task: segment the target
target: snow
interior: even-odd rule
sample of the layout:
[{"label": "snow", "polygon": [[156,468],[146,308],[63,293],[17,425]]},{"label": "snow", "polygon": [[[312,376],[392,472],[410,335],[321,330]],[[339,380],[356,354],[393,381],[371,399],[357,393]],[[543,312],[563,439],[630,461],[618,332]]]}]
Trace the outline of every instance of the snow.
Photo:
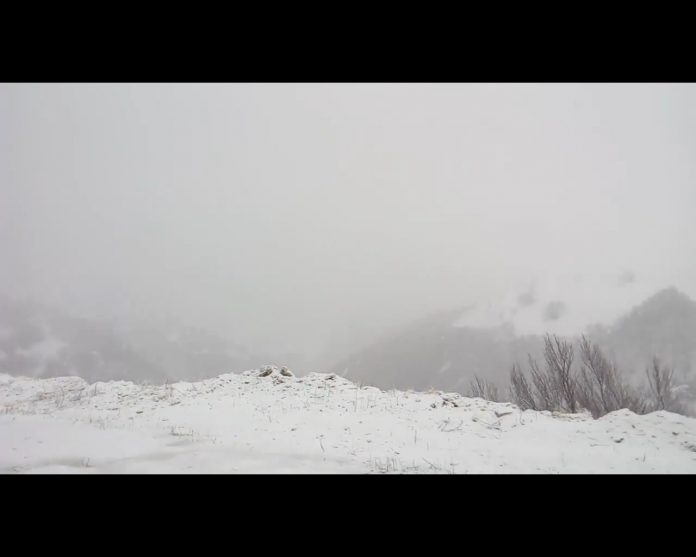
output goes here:
[{"label": "snow", "polygon": [[4,473],[511,473],[696,473],[696,420],[664,411],[640,416],[623,409],[596,420],[586,415],[555,415],[547,412],[521,411],[514,405],[467,398],[456,393],[387,391],[356,385],[337,375],[315,373],[299,378],[286,370],[268,367],[239,374],[227,374],[194,383],[182,382],[166,385],[141,385],[123,381],[89,384],[77,377],[37,379],[0,375],[0,471]]},{"label": "snow", "polygon": [[[531,286],[513,288],[498,294],[488,302],[480,302],[472,305],[453,323],[453,327],[495,328],[509,324],[517,335],[539,335],[549,332],[562,335],[572,335],[581,334],[590,326],[598,324],[609,325],[661,288],[647,280],[625,283],[615,276],[597,276],[561,275],[535,281]],[[563,309],[556,318],[552,318],[544,312],[549,305],[560,302]]]}]

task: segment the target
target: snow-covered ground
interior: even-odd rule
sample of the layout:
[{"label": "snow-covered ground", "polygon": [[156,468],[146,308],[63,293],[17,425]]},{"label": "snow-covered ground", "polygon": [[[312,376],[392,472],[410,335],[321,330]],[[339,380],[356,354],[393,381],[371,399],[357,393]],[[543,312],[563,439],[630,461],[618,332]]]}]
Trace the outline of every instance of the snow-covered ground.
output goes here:
[{"label": "snow-covered ground", "polygon": [[284,374],[276,367],[237,374],[226,374],[206,381],[153,386],[122,382],[88,384],[79,378],[32,379],[0,375],[0,473],[386,473],[696,473],[696,420],[663,411],[640,417],[628,411],[618,411],[596,421],[585,415],[552,415],[546,412],[521,411],[513,405],[466,398],[453,393],[387,391],[359,386],[332,374],[313,374],[300,378]]}]

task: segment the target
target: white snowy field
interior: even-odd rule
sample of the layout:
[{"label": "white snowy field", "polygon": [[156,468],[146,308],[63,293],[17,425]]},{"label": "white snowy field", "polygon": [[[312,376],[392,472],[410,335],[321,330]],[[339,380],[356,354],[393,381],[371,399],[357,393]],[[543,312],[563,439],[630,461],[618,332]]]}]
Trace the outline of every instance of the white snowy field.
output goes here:
[{"label": "white snowy field", "polygon": [[313,374],[300,378],[281,374],[279,368],[268,369],[270,374],[260,378],[258,370],[192,383],[183,382],[160,386],[139,385],[129,382],[88,383],[76,377],[37,380],[0,374],[0,473],[15,473],[696,473],[696,419],[661,411],[640,417],[628,411],[618,411],[596,421],[586,415],[552,415],[547,412],[521,411],[513,405],[466,398],[453,393],[386,391],[356,385],[336,375]]}]

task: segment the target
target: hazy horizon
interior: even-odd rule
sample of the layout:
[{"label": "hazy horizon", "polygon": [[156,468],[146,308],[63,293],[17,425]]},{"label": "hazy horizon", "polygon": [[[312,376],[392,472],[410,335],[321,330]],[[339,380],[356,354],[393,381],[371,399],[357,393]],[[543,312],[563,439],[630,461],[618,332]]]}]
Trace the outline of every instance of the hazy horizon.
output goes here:
[{"label": "hazy horizon", "polygon": [[428,313],[511,298],[536,288],[603,320],[612,302],[628,305],[671,285],[696,299],[696,87],[691,84],[0,84],[0,295],[33,298],[79,315],[125,323],[179,324],[205,328],[243,344],[278,353],[295,352],[316,366],[330,366],[339,353]]}]

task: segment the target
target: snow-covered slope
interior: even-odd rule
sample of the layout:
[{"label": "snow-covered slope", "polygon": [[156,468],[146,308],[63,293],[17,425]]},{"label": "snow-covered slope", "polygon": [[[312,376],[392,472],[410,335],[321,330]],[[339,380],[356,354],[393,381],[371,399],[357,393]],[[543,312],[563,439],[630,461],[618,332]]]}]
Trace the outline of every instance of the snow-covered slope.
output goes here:
[{"label": "snow-covered slope", "polygon": [[300,379],[273,367],[239,374],[228,374],[204,381],[157,386],[139,385],[125,381],[90,384],[76,377],[33,379],[0,375],[0,470],[4,473],[38,472],[43,473],[168,473],[172,472],[271,473],[364,473],[369,472],[484,473],[669,472],[696,473],[696,420],[663,411],[640,417],[628,411],[616,412],[596,421],[581,415],[552,415],[545,412],[521,411],[512,405],[464,398],[457,394],[390,391],[358,386],[334,374],[311,374]]},{"label": "snow-covered slope", "polygon": [[548,333],[570,336],[582,334],[590,327],[597,324],[609,325],[658,290],[658,287],[646,281],[636,281],[631,272],[615,276],[559,276],[536,281],[526,288],[511,289],[489,301],[473,304],[453,323],[453,327],[496,328],[509,324],[517,335],[542,335]]}]

